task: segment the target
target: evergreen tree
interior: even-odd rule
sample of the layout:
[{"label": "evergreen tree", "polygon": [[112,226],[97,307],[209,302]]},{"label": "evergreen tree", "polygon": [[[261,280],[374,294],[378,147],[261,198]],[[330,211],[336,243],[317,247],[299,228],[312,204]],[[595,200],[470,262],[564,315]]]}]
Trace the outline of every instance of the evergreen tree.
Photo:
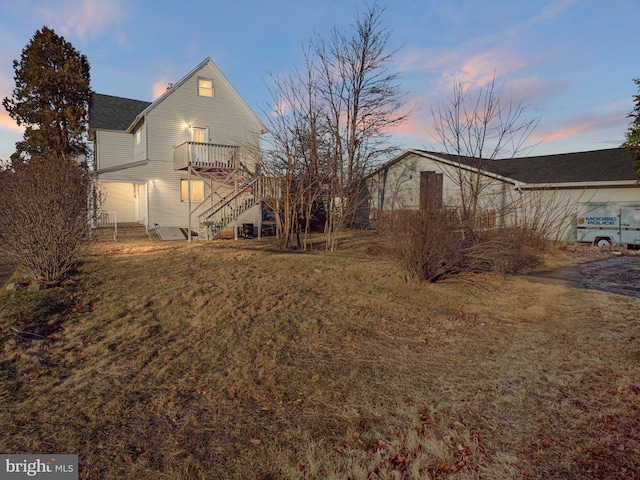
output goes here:
[{"label": "evergreen tree", "polygon": [[628,115],[633,119],[625,135],[626,141],[622,146],[628,149],[633,154],[634,167],[638,173],[638,178],[640,181],[640,78],[634,79],[634,81],[638,87],[639,93],[633,97],[635,104],[634,110]]},{"label": "evergreen tree", "polygon": [[16,144],[16,151],[12,156],[12,161],[28,161],[31,157],[52,154],[65,158],[72,158],[87,153],[86,137],[90,91],[90,66],[87,58],[75,49],[72,44],[45,26],[37,31],[22,52],[20,61],[13,60],[15,87],[11,97],[4,98],[2,104],[17,124],[25,126],[24,139]]}]

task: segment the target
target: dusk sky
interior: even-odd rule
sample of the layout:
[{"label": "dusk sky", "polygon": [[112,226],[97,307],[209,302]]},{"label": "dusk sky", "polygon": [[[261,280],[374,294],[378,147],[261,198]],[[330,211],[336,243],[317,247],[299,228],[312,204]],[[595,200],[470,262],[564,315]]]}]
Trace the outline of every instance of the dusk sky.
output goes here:
[{"label": "dusk sky", "polygon": [[[535,147],[526,154],[537,155],[613,148],[622,144],[637,91],[632,79],[640,77],[640,0],[444,0],[390,0],[378,2],[386,8],[382,21],[391,34],[389,48],[400,48],[391,67],[400,74],[400,85],[413,112],[409,120],[396,134],[394,140],[402,148],[438,149],[431,136],[431,110],[451,95],[452,79],[457,77],[472,87],[486,85],[495,72],[503,96],[528,105],[527,115],[542,117],[530,141]],[[172,82],[177,81],[206,58],[210,56],[250,106],[262,117],[268,114],[270,74],[285,74],[302,65],[302,46],[313,35],[328,36],[331,27],[346,28],[365,4],[359,0],[274,0],[257,2],[250,0],[191,2],[100,0],[0,0],[0,98],[11,95],[14,85],[12,60],[17,59],[37,29],[47,25],[74,45],[91,63],[91,90],[108,95],[152,101]],[[1,107],[0,118],[0,159],[8,159],[23,132]]]}]

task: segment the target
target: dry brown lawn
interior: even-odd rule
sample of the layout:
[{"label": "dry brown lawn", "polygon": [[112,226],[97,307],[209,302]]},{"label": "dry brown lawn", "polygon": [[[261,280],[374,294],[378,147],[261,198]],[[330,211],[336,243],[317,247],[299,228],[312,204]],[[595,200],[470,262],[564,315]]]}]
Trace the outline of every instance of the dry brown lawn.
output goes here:
[{"label": "dry brown lawn", "polygon": [[[597,479],[640,478],[640,299],[530,282],[522,278],[485,275],[428,285],[406,282],[390,261],[368,253],[366,239],[351,235],[340,252],[281,253],[274,250],[269,240],[193,243],[96,244],[71,284],[41,292],[1,292],[0,304],[0,453],[78,453],[81,479],[346,479]],[[566,264],[580,257],[565,251],[550,256],[551,264]]]}]

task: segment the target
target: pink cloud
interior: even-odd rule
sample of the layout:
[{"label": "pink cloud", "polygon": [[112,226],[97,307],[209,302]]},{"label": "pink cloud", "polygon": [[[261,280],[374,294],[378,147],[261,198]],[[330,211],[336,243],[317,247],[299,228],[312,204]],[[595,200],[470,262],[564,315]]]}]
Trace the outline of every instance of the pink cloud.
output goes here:
[{"label": "pink cloud", "polygon": [[451,91],[454,81],[464,83],[466,87],[473,89],[487,86],[495,77],[500,85],[501,78],[518,72],[540,61],[539,54],[523,53],[509,46],[505,46],[501,45],[478,52],[473,46],[465,45],[455,50],[444,52],[439,52],[429,49],[422,50],[414,49],[405,53],[398,57],[396,67],[400,71],[405,73],[422,72],[428,77],[432,78],[430,88],[431,94],[437,96],[444,95]]},{"label": "pink cloud", "polygon": [[273,117],[290,114],[293,110],[291,103],[286,99],[280,98],[269,114]]},{"label": "pink cloud", "polygon": [[[10,117],[4,106],[0,105],[0,129],[11,132],[18,132],[22,133],[25,129],[22,127],[17,125],[14,119]],[[10,79],[8,75],[4,74],[4,72],[0,72],[0,103],[5,97],[11,97],[15,85]]]},{"label": "pink cloud", "polygon": [[416,136],[420,136],[424,134],[428,127],[428,124],[422,119],[418,117],[410,117],[407,121],[401,124],[394,125],[391,129],[392,132],[399,135]]},{"label": "pink cloud", "polygon": [[531,140],[535,143],[569,139],[583,135],[600,133],[613,128],[619,129],[621,137],[625,129],[625,116],[617,112],[612,112],[597,116],[590,116],[586,118],[574,118],[563,121],[558,127],[532,135]]},{"label": "pink cloud", "polygon": [[594,132],[598,130],[599,124],[594,120],[589,121],[584,121],[580,124],[564,127],[547,134],[533,135],[532,140],[536,143],[540,141],[551,141],[570,138],[580,135]]},{"label": "pink cloud", "polygon": [[508,49],[498,47],[472,56],[463,60],[460,65],[454,66],[447,72],[445,72],[444,77],[454,77],[459,81],[470,87],[483,87],[488,85],[495,78],[507,75],[527,67],[531,63],[524,60],[524,55],[519,55]]},{"label": "pink cloud", "polygon": [[167,91],[170,83],[166,78],[162,78],[154,83],[152,88],[153,94],[153,98],[154,100],[158,98]]},{"label": "pink cloud", "polygon": [[0,128],[6,130],[14,132],[18,132],[22,133],[24,131],[24,127],[18,126],[14,119],[10,117],[3,107],[0,111]]},{"label": "pink cloud", "polygon": [[[469,39],[452,49],[440,51],[432,48],[421,49],[417,48],[402,50],[396,58],[397,69],[403,73],[418,72],[440,76],[440,83],[432,86],[441,90],[450,90],[453,78],[464,83],[471,88],[486,86],[495,76],[499,81],[501,77],[510,75],[540,62],[544,56],[553,54],[552,52],[538,51],[532,52],[522,48],[529,42],[526,41],[527,31],[554,20],[562,15],[580,0],[552,0],[532,17],[504,32],[493,32],[487,35]],[[517,37],[522,37],[523,44]]]}]

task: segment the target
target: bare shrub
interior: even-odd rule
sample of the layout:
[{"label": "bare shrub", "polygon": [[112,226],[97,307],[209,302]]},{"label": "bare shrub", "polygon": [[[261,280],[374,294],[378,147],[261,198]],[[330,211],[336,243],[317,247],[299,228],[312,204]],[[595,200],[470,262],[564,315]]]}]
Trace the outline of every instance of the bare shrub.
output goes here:
[{"label": "bare shrub", "polygon": [[457,258],[459,250],[456,246],[460,236],[454,234],[452,229],[443,227],[454,222],[448,222],[445,217],[449,212],[445,210],[429,212],[410,210],[396,210],[394,211],[380,211],[377,226],[380,237],[380,244],[382,251],[392,257],[406,273],[408,277],[423,281],[434,282],[447,277],[455,273],[455,266],[461,262]]},{"label": "bare shrub", "polygon": [[53,155],[34,157],[27,163],[14,162],[13,167],[0,173],[0,244],[8,258],[21,267],[30,279],[36,281],[55,282],[67,275],[77,264],[88,233],[88,188],[91,182],[85,167],[71,160]]},{"label": "bare shrub", "polygon": [[397,261],[408,277],[421,281],[434,282],[463,273],[497,272],[502,273],[515,273],[539,261],[531,239],[538,241],[538,237],[531,237],[529,230],[517,228],[480,229],[461,220],[457,210],[449,209],[438,210],[401,210],[381,212],[378,221],[381,250]]},{"label": "bare shrub", "polygon": [[540,263],[538,251],[547,247],[546,241],[530,230],[517,227],[504,227],[477,232],[473,242],[465,245],[464,256],[464,271],[471,272],[494,272],[507,274],[519,272],[528,267]]}]

